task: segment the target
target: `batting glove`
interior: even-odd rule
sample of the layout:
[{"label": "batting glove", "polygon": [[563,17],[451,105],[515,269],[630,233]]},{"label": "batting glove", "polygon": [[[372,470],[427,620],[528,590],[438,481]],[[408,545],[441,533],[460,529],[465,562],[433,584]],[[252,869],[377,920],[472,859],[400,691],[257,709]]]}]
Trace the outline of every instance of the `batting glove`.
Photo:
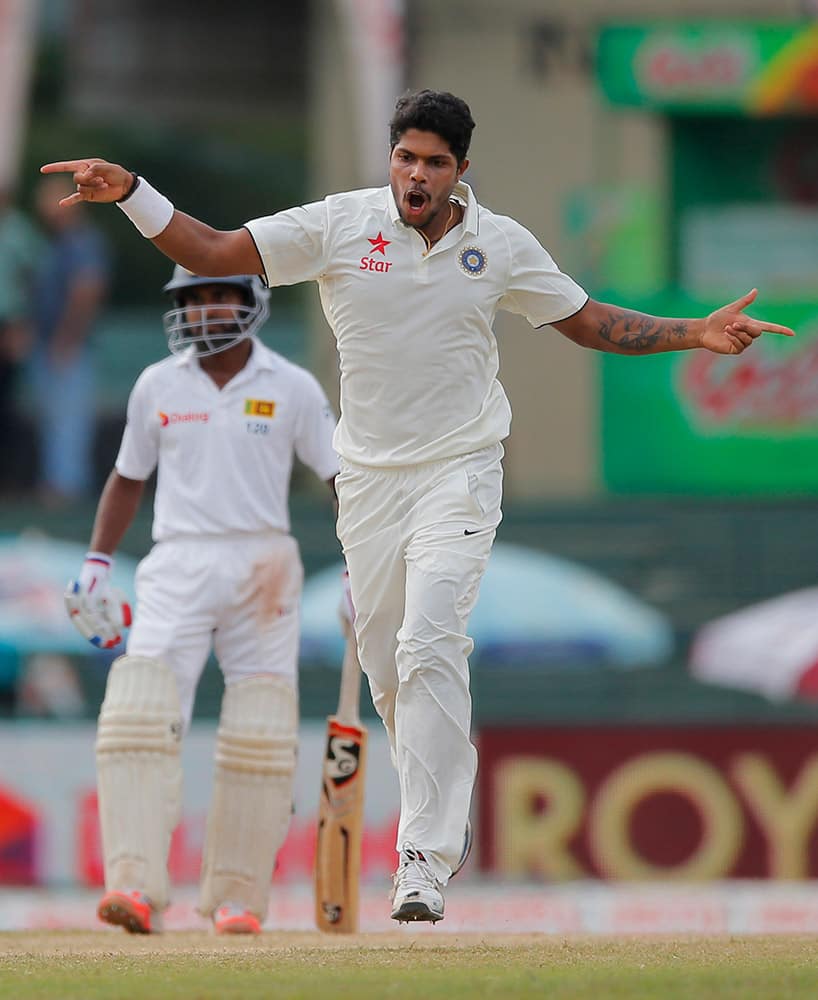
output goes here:
[{"label": "batting glove", "polygon": [[68,583],[64,597],[70,619],[81,635],[98,648],[109,649],[119,644],[122,638],[122,629],[130,626],[132,621],[131,608],[123,592],[111,585],[110,576],[113,560],[108,554],[97,552],[88,552],[78,577]]}]

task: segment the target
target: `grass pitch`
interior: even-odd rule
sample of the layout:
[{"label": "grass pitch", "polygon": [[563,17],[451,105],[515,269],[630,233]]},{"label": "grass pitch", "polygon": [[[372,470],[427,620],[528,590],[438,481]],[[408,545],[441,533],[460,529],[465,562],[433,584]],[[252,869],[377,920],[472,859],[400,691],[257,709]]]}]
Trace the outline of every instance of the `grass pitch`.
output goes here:
[{"label": "grass pitch", "polygon": [[251,1000],[270,997],[282,1000],[353,997],[357,1000],[490,1000],[517,1000],[546,997],[550,1000],[750,1000],[797,1000],[818,997],[818,939],[802,937],[564,939],[551,936],[415,933],[408,929],[402,932],[331,938],[311,933],[266,933],[257,938],[216,938],[204,933],[172,932],[161,936],[133,937],[117,932],[9,932],[0,934],[0,998],[12,1000],[120,1000]]}]

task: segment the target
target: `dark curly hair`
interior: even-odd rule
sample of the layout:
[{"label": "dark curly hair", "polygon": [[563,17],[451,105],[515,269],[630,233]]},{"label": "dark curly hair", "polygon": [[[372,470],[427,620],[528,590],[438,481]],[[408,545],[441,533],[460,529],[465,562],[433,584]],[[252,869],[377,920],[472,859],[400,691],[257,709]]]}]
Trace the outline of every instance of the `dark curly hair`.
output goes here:
[{"label": "dark curly hair", "polygon": [[466,102],[450,93],[425,89],[403,95],[397,101],[394,114],[389,124],[390,132],[390,152],[404,133],[411,128],[435,133],[446,141],[459,165],[466,158],[475,124]]}]

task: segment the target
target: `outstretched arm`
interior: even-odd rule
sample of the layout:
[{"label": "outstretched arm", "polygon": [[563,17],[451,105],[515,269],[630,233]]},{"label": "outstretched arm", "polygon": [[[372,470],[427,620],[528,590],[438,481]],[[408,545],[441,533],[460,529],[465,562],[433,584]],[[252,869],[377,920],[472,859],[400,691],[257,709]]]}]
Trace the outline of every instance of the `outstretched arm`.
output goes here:
[{"label": "outstretched arm", "polygon": [[[263,267],[254,242],[248,231],[243,228],[231,231],[216,230],[202,222],[169,206],[167,224],[155,235],[151,233],[150,237],[155,246],[173,260],[199,275],[216,276],[239,274],[263,274]],[[136,197],[134,174],[123,167],[97,158],[88,158],[49,163],[40,168],[42,173],[71,173],[77,190],[59,203],[65,207],[84,201],[99,203],[120,203],[124,208],[131,197]],[[150,189],[163,202],[162,196]]]},{"label": "outstretched arm", "polygon": [[752,319],[743,312],[756,298],[758,290],[754,289],[737,300],[713,312],[705,318],[693,319],[664,318],[637,312],[589,299],[585,306],[571,317],[553,324],[558,331],[581,346],[618,354],[649,354],[669,351],[702,348],[724,355],[738,355],[765,331],[793,337],[794,331],[778,324]]}]

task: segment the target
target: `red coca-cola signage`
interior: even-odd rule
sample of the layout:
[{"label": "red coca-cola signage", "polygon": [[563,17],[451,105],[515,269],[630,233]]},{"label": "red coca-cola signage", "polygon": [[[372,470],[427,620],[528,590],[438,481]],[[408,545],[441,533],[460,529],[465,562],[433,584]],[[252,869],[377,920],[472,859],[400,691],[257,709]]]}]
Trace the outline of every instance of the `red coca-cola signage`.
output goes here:
[{"label": "red coca-cola signage", "polygon": [[680,368],[679,389],[696,423],[717,425],[721,428],[778,428],[789,431],[798,425],[815,422],[818,417],[818,339],[806,341],[800,349],[784,354],[774,354],[758,349],[746,352],[738,359],[726,359],[704,351],[693,353]]},{"label": "red coca-cola signage", "polygon": [[636,66],[637,80],[645,92],[658,95],[690,93],[711,93],[721,90],[733,91],[745,85],[750,73],[752,60],[746,46],[739,41],[725,41],[699,46],[686,45],[681,41],[669,40],[646,45],[639,55]]}]

